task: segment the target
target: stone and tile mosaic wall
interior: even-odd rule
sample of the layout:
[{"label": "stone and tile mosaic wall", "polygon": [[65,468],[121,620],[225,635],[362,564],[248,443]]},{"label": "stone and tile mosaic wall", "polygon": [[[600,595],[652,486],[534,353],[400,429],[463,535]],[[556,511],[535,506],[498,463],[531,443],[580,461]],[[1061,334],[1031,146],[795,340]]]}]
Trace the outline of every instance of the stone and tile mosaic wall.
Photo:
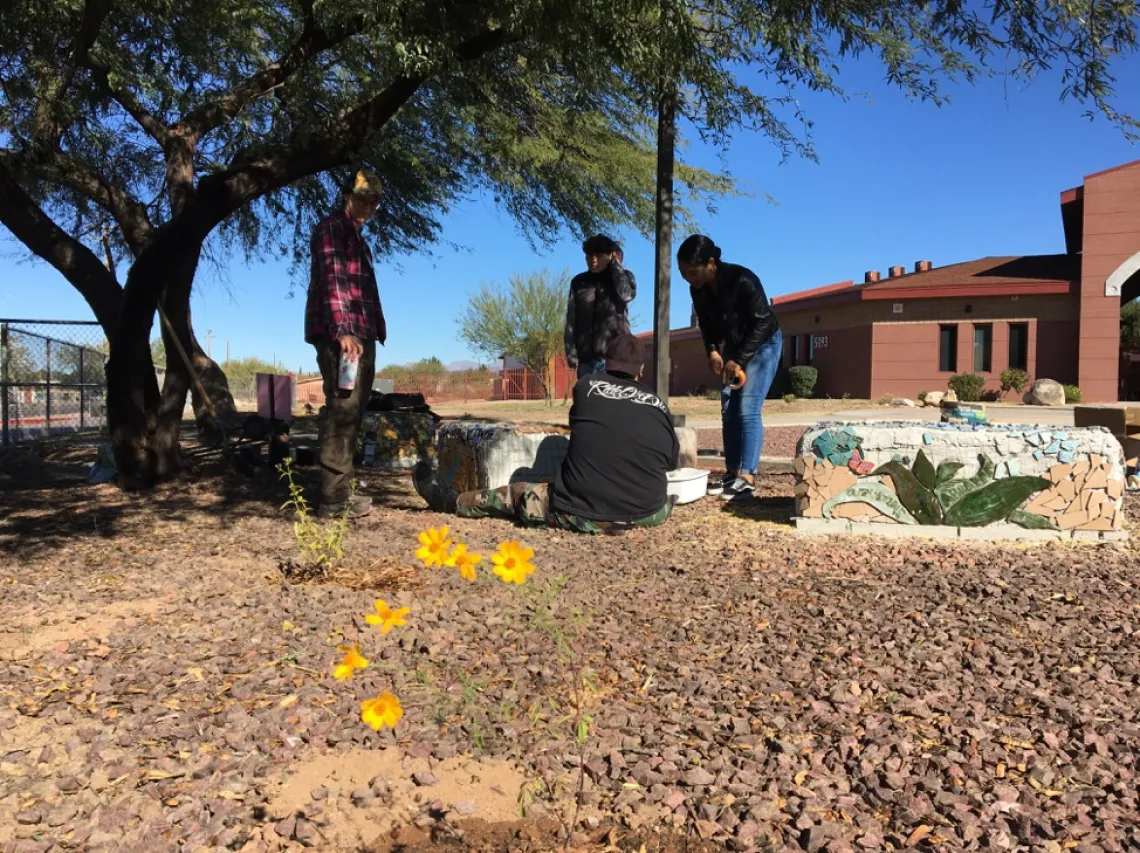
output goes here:
[{"label": "stone and tile mosaic wall", "polygon": [[796,517],[807,519],[835,519],[868,524],[943,526],[953,528],[977,528],[1002,524],[1043,531],[1119,531],[1123,529],[1124,458],[1119,442],[1104,428],[1057,429],[961,423],[927,424],[897,423],[821,424],[805,432],[797,447]]}]

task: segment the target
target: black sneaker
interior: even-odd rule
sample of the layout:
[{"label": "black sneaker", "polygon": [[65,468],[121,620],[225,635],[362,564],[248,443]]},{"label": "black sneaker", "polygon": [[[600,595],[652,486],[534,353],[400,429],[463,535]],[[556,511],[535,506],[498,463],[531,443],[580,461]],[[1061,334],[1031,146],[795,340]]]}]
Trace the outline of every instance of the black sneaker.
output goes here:
[{"label": "black sneaker", "polygon": [[456,511],[458,494],[452,489],[443,487],[435,478],[431,462],[418,462],[414,468],[412,474],[413,482],[416,492],[428,503],[429,507],[438,512],[452,513]]},{"label": "black sneaker", "polygon": [[754,494],[754,485],[737,476],[732,482],[725,485],[720,496],[723,501],[739,501],[751,499]]},{"label": "black sneaker", "polygon": [[711,496],[721,495],[725,487],[734,481],[735,477],[730,476],[727,473],[718,479],[709,481],[707,486],[706,495]]}]

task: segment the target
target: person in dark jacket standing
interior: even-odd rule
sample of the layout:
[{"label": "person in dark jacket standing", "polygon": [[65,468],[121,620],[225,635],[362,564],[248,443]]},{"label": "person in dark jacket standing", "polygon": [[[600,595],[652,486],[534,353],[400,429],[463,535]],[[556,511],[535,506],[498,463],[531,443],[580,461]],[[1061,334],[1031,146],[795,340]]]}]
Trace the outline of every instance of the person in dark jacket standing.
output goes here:
[{"label": "person in dark jacket standing", "polygon": [[609,344],[619,336],[630,332],[628,306],[636,294],[636,282],[632,273],[623,267],[621,248],[617,242],[604,235],[597,235],[586,240],[582,247],[586,257],[587,271],[574,277],[570,288],[564,337],[566,357],[570,368],[576,368],[578,378],[605,370],[605,357]]},{"label": "person in dark jacket standing", "polygon": [[[370,251],[360,228],[376,214],[381,188],[379,179],[372,172],[360,171],[344,193],[344,205],[320,221],[311,237],[311,271],[305,314],[305,340],[315,346],[326,402],[319,426],[319,464],[321,471],[319,515],[345,514],[351,517],[366,515],[372,506],[370,498],[358,496],[350,500],[354,456],[361,419],[370,394],[375,372],[375,345],[386,341],[386,327]],[[358,366],[355,384],[351,391],[339,388],[338,371],[341,359],[356,360]]]},{"label": "person in dark jacket standing", "polygon": [[412,472],[416,490],[436,511],[450,511],[467,518],[496,517],[513,519],[529,525],[553,527],[587,533],[612,533],[636,527],[653,527],[669,519],[674,503],[667,493],[667,473],[678,465],[679,445],[669,410],[663,401],[638,382],[643,368],[642,346],[634,336],[625,333],[610,343],[604,372],[587,375],[576,383],[570,417],[569,449],[552,484],[520,482],[494,489],[469,491],[458,495],[435,480],[430,462],[420,462]]},{"label": "person in dark jacket standing", "polygon": [[722,481],[709,484],[709,494],[720,494],[725,501],[745,499],[752,496],[763,440],[762,408],[778,368],[783,341],[777,320],[771,309],[761,282],[753,272],[742,266],[722,262],[720,249],[705,235],[692,235],[683,242],[677,253],[679,272],[688,283],[711,370],[724,384],[722,391],[722,433],[727,472]]}]

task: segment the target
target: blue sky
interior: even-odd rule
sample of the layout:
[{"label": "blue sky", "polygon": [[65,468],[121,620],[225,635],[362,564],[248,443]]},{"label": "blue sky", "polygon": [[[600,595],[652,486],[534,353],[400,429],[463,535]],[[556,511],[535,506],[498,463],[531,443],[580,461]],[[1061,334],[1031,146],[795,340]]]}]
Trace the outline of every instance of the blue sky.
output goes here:
[{"label": "blue sky", "polygon": [[[1086,120],[1078,103],[1060,103],[1057,78],[1044,76],[1028,86],[1003,77],[951,89],[952,102],[942,108],[911,102],[882,82],[879,67],[866,61],[853,66],[842,78],[848,90],[869,93],[848,101],[806,93],[801,101],[813,122],[819,164],[796,158],[781,164],[778,151],[762,137],[739,135],[725,158],[730,172],[757,197],[722,200],[715,215],[700,214],[699,227],[722,246],[725,258],[752,267],[772,295],[862,277],[864,271],[929,259],[940,265],[991,255],[1064,252],[1058,193],[1081,182],[1084,175],[1140,158],[1140,150],[1104,119]],[[444,219],[444,238],[466,249],[435,248],[433,252],[389,259],[379,269],[390,342],[378,356],[379,364],[402,363],[433,355],[447,362],[474,357],[457,338],[455,320],[480,282],[504,281],[510,273],[544,268],[577,271],[583,266],[578,239],[568,234],[561,244],[536,253],[518,233],[513,222],[485,198],[473,198]],[[248,265],[237,255],[227,264],[225,283],[207,268],[199,277],[193,304],[195,325],[203,342],[211,329],[213,357],[223,359],[228,339],[231,357],[275,357],[291,369],[315,369],[312,351],[302,340],[303,297],[289,298],[289,269],[282,263]],[[91,311],[66,281],[44,263],[23,261],[22,248],[0,228],[0,318],[91,319]],[[653,244],[636,234],[622,234],[627,264],[640,280],[633,311],[638,332],[652,328]],[[672,326],[687,326],[690,308],[687,289],[673,269]],[[686,154],[694,164],[715,165],[716,153],[694,142]],[[1140,79],[1140,61],[1134,59],[1115,68],[1117,80]],[[1128,113],[1140,116],[1139,86],[1117,103]]]}]

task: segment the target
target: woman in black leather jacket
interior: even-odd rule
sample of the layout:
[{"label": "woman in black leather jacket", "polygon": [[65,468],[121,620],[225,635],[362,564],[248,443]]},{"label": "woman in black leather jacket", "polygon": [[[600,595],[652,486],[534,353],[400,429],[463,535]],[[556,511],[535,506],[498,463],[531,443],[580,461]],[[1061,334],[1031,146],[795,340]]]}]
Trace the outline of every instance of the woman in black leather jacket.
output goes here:
[{"label": "woman in black leather jacket", "polygon": [[725,500],[747,499],[752,496],[763,440],[762,406],[772,384],[780,359],[784,340],[759,278],[745,267],[721,261],[721,250],[705,235],[692,235],[683,242],[677,253],[679,272],[688,283],[708,357],[710,370],[722,379],[722,430],[727,473],[722,481],[709,484],[709,494],[719,494]]}]

